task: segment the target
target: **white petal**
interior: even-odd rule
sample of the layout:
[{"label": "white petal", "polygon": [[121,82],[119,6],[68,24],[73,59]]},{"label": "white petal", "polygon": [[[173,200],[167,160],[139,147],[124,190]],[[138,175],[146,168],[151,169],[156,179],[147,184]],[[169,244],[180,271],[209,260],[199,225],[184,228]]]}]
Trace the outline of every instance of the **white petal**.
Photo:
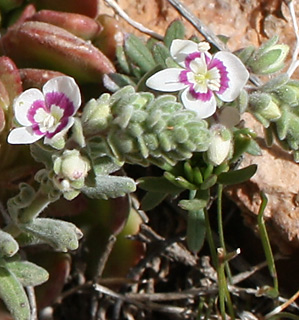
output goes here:
[{"label": "white petal", "polygon": [[214,94],[209,101],[204,102],[200,100],[194,98],[189,92],[189,88],[188,88],[182,92],[181,97],[182,102],[185,108],[189,110],[195,111],[200,118],[202,119],[207,118],[215,113],[217,104],[216,101]]},{"label": "white petal", "polygon": [[179,77],[180,73],[184,70],[183,69],[175,68],[168,68],[170,69],[165,69],[156,73],[148,79],[147,78],[146,84],[149,88],[160,91],[171,92],[178,91],[186,87],[186,84],[180,82]]},{"label": "white petal", "polygon": [[218,52],[213,56],[223,62],[224,65],[227,69],[229,80],[229,87],[221,94],[217,94],[222,101],[228,102],[232,101],[238,97],[242,88],[244,87],[247,82],[249,78],[249,73],[240,59],[231,53],[221,51],[223,52]]},{"label": "white petal", "polygon": [[30,144],[35,142],[41,138],[43,137],[40,135],[35,134],[32,130],[31,127],[19,127],[21,128],[16,128],[12,130],[9,134],[7,139],[8,143],[13,144]]},{"label": "white petal", "polygon": [[72,101],[75,108],[75,112],[78,110],[81,104],[81,97],[80,90],[74,79],[70,77],[66,76],[60,76],[50,79],[43,87],[43,91],[44,95],[49,92],[59,92],[63,93]]},{"label": "white petal", "polygon": [[37,89],[33,88],[25,91],[18,97],[15,99],[13,104],[15,116],[18,123],[24,126],[29,126],[32,124],[28,119],[27,115],[29,110],[32,106],[33,103],[37,100],[44,100],[44,97],[41,91]]},{"label": "white petal", "polygon": [[172,42],[170,49],[170,53],[172,57],[173,57],[175,61],[184,67],[185,66],[184,61],[187,55],[198,51],[198,44],[190,40],[186,40],[176,39]]}]

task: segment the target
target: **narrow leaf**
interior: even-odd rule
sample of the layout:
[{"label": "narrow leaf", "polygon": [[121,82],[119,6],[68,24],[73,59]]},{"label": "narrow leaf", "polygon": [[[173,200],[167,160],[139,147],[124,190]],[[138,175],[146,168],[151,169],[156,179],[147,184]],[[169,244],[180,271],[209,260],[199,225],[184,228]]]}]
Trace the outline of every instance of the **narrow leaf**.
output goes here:
[{"label": "narrow leaf", "polygon": [[47,244],[60,251],[65,252],[69,250],[74,250],[78,248],[78,241],[82,236],[81,232],[74,224],[67,222],[59,220],[47,218],[37,218],[29,223],[23,224],[19,226],[23,231],[33,235],[38,238],[43,242]]},{"label": "narrow leaf", "polygon": [[36,265],[36,264],[26,261],[11,261],[13,262],[8,262],[6,263],[6,267],[10,272],[14,274],[24,287],[25,286],[36,286],[41,284],[47,281],[49,277],[49,275],[47,271],[41,267]]},{"label": "narrow leaf", "polygon": [[126,177],[114,176],[104,175],[100,175],[96,177],[94,185],[89,187],[85,187],[80,190],[88,196],[88,197],[102,199],[115,198],[123,196],[136,190],[136,185],[134,180],[130,178]]},{"label": "narrow leaf", "polygon": [[155,62],[153,58],[151,53],[144,43],[136,36],[132,34],[130,35],[129,35],[125,41],[125,51],[126,55],[130,58],[131,61],[139,67],[142,73],[145,73],[149,71],[155,66]]},{"label": "narrow leaf", "polygon": [[244,182],[248,180],[256,173],[257,169],[257,165],[253,164],[245,168],[238,170],[226,172],[223,173],[218,176],[218,183],[229,185],[234,184],[238,184]]},{"label": "narrow leaf", "polygon": [[204,212],[203,208],[202,210],[191,211],[190,210],[188,214],[187,229],[187,242],[189,250],[195,253],[199,252],[203,245],[205,239],[206,231]]},{"label": "narrow leaf", "polygon": [[164,177],[143,177],[137,180],[138,186],[139,187],[144,190],[153,192],[166,193],[179,193],[183,191],[184,189],[179,187],[175,185]]},{"label": "narrow leaf", "polygon": [[6,268],[0,267],[0,296],[3,301],[7,307],[14,319],[15,320],[30,320],[30,309],[29,302],[23,287],[20,282],[16,277],[16,276],[9,272]]},{"label": "narrow leaf", "polygon": [[176,39],[183,39],[185,35],[185,29],[184,25],[181,20],[174,20],[169,26],[166,31],[164,39],[164,44],[165,42],[166,47],[170,48],[172,41]]}]

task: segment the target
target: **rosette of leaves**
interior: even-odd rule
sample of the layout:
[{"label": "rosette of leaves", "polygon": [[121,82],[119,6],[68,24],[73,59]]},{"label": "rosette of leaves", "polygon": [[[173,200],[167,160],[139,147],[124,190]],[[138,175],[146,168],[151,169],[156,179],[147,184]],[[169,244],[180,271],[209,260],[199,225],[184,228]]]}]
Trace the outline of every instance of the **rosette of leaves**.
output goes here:
[{"label": "rosette of leaves", "polygon": [[87,151],[92,161],[95,172],[100,173],[110,173],[125,163],[147,166],[153,164],[163,168],[173,166],[178,162],[191,158],[193,153],[207,151],[210,141],[210,134],[207,122],[198,118],[194,112],[185,110],[181,104],[177,102],[176,97],[169,95],[165,95],[155,98],[153,94],[146,92],[136,92],[132,86],[127,86],[112,95],[104,94],[97,100],[92,100],[85,106],[82,116],[83,131],[86,138]]}]

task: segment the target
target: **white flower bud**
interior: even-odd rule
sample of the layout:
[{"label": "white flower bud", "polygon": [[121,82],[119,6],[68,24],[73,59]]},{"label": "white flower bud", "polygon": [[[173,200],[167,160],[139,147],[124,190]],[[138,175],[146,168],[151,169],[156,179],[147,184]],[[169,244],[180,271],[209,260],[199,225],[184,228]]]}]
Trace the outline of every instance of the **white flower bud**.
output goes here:
[{"label": "white flower bud", "polygon": [[218,124],[211,127],[212,137],[210,145],[208,150],[207,151],[207,156],[209,161],[215,166],[217,166],[224,162],[229,156],[232,150],[232,145],[231,141],[232,139],[230,131],[225,127],[221,125]]}]

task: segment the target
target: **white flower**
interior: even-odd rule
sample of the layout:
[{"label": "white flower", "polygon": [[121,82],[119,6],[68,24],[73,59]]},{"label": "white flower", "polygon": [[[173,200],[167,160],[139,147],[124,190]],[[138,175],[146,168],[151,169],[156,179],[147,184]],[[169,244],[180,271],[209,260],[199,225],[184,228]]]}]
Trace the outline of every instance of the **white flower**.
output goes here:
[{"label": "white flower", "polygon": [[56,141],[65,135],[74,122],[74,116],[81,104],[81,97],[79,88],[72,77],[65,76],[61,76],[49,80],[43,87],[42,92],[36,88],[32,88],[25,91],[14,101],[14,111],[16,120],[22,127],[14,128],[9,134],[8,139],[8,143],[13,144],[28,144],[33,143],[44,137],[44,143],[51,145]]},{"label": "white flower", "polygon": [[209,44],[205,42],[198,43],[188,40],[181,40],[177,39],[172,42],[170,49],[170,53],[172,57],[182,68],[170,68],[160,71],[152,76],[147,80],[146,85],[151,88],[159,91],[172,92],[182,90],[181,97],[182,102],[186,109],[192,110],[196,112],[200,118],[206,118],[212,115],[216,111],[217,103],[215,95],[221,100],[225,102],[230,102],[237,98],[249,77],[249,73],[239,58],[229,52],[220,51],[213,56],[208,52],[209,48]]}]

